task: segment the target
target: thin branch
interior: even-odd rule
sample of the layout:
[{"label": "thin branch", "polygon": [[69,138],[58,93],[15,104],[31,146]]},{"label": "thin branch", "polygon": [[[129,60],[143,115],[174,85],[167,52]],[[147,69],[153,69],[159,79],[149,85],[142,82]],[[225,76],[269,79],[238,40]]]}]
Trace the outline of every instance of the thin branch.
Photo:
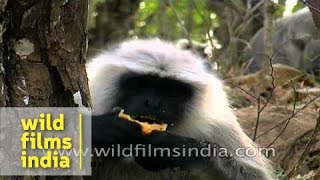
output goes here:
[{"label": "thin branch", "polygon": [[262,107],[261,108],[260,102],[261,104],[260,97],[259,95],[257,111],[256,123],[252,140],[254,141],[258,138],[257,137],[258,128],[260,120],[260,116],[263,111],[269,103],[273,94],[274,91],[276,87],[275,85],[274,68],[272,64],[273,54],[270,58],[267,54],[266,56],[269,60],[270,72],[270,76],[272,80],[271,83],[272,87],[269,95],[266,101]]},{"label": "thin branch", "polygon": [[172,0],[168,0],[168,2],[170,6],[171,7],[174,14],[175,14],[176,18],[177,19],[179,24],[181,27],[185,35],[188,40],[192,50],[193,45],[190,35],[190,34],[182,22],[182,20],[178,13],[177,12],[173,4]]},{"label": "thin branch", "polygon": [[232,81],[225,80],[226,82],[237,88],[246,94],[258,101],[258,97],[257,97],[253,94],[241,87],[231,82]]},{"label": "thin branch", "polygon": [[319,13],[320,13],[320,10],[312,5],[310,4],[309,3],[307,0],[299,0],[299,1],[307,6],[313,10]]},{"label": "thin branch", "polygon": [[[283,128],[273,141],[268,145],[266,146],[269,147],[274,144],[283,133],[286,129],[290,122],[292,118],[288,119],[288,120]],[[297,101],[297,97],[296,90],[292,81],[290,81],[294,94],[294,100],[292,112],[291,114],[293,118],[294,113],[295,113]]]},{"label": "thin branch", "polygon": [[258,97],[257,113],[256,122],[253,136],[252,140],[255,141],[256,139],[258,128],[259,125],[261,112],[260,111],[261,105],[260,101],[261,103],[260,98],[261,96]]},{"label": "thin branch", "polygon": [[317,100],[319,97],[320,99],[320,95],[319,95],[315,97],[308,102],[302,107],[298,109],[296,110],[298,111],[294,111],[296,112],[290,115],[290,116],[279,123],[263,133],[257,136],[257,138],[259,138],[264,135],[268,133],[274,129],[282,125],[288,121],[289,120],[290,120],[299,113],[307,107],[313,102]]},{"label": "thin branch", "polygon": [[272,64],[273,54],[270,59],[270,57],[266,55],[267,59],[268,57],[269,62],[270,72],[271,82],[272,88],[269,95],[267,99],[267,101],[264,105],[259,111],[261,113],[265,108],[271,99],[271,98],[276,87],[275,84],[274,69],[273,65]]},{"label": "thin branch", "polygon": [[311,136],[310,137],[304,149],[304,150],[298,160],[296,161],[294,165],[290,170],[286,176],[286,179],[290,179],[296,172],[301,164],[302,164],[315,141],[320,130],[320,110],[318,113],[318,117],[316,121],[316,124]]}]

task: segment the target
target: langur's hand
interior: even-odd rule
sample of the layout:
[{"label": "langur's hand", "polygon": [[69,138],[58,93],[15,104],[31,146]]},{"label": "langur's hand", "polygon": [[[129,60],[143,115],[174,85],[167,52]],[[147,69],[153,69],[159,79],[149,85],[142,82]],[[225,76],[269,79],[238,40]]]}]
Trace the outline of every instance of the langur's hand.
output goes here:
[{"label": "langur's hand", "polygon": [[[203,157],[199,155],[201,148],[214,148],[205,142],[201,142],[189,137],[184,137],[167,132],[152,132],[149,136],[144,136],[141,140],[141,144],[145,144],[145,147],[149,146],[153,155],[147,154],[144,158],[142,153],[137,157],[135,159],[137,163],[146,169],[155,171],[167,168],[173,168],[177,167],[186,168],[197,166],[207,165],[209,161],[210,157]],[[198,155],[193,151],[195,153],[188,154],[188,149],[191,148],[197,149]],[[181,154],[185,149],[187,154]],[[158,149],[157,151],[154,149]],[[154,152],[158,152],[157,154]]]},{"label": "langur's hand", "polygon": [[118,117],[118,112],[110,112],[112,113],[108,113],[100,115],[96,115],[92,116],[92,145],[95,147],[100,147],[107,146],[113,144],[117,144],[126,145],[134,142],[134,138],[135,140],[141,136],[141,132],[140,127],[139,125],[132,122],[123,120]]}]

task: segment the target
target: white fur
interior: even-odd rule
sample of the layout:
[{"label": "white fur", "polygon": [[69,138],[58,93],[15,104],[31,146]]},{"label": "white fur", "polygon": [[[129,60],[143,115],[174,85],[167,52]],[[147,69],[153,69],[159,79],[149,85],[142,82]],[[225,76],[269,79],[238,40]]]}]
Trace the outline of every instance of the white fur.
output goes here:
[{"label": "white fur", "polygon": [[[113,85],[117,82],[119,76],[128,71],[134,71],[142,73],[152,73],[160,76],[171,77],[186,82],[191,83],[199,89],[197,95],[197,102],[188,107],[189,114],[185,124],[179,127],[176,127],[175,132],[181,135],[188,136],[216,143],[232,151],[239,147],[255,148],[254,144],[244,133],[230,107],[225,93],[223,89],[222,81],[216,77],[213,73],[206,70],[203,60],[199,57],[194,55],[188,51],[179,49],[170,43],[155,39],[148,40],[131,40],[121,44],[113,50],[105,52],[93,59],[88,65],[89,84],[92,97],[94,113],[99,114],[111,110],[110,103],[117,88]],[[264,157],[235,157],[239,163],[253,171],[257,171],[265,173],[265,179],[271,179],[269,172],[269,165]]]}]

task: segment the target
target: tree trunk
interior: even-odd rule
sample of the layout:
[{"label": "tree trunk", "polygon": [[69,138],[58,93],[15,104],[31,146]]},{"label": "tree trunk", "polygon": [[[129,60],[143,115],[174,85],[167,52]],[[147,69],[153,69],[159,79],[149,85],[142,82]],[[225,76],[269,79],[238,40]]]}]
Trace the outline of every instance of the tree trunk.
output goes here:
[{"label": "tree trunk", "polygon": [[190,0],[191,1],[187,1],[186,4],[187,8],[186,6],[186,13],[185,20],[183,20],[187,23],[185,23],[186,29],[189,34],[192,34],[193,26],[194,22],[193,21],[193,12],[192,12],[194,8],[193,4],[194,2]]},{"label": "tree trunk", "polygon": [[[264,2],[264,43],[264,52],[262,66],[263,69],[267,70],[271,68],[270,65],[272,61],[272,57],[273,51],[272,44],[273,39],[272,38],[273,20],[272,15],[273,17],[274,6],[272,1],[270,0],[268,0]],[[267,72],[269,72],[268,70]]]},{"label": "tree trunk", "polygon": [[234,76],[242,73],[243,57],[243,51],[247,45],[247,43],[253,35],[257,29],[261,27],[260,19],[256,19],[261,16],[260,7],[260,1],[256,0],[251,0],[229,1],[225,0],[217,1],[208,0],[207,2],[208,8],[212,10],[216,14],[219,21],[219,27],[214,29],[214,34],[222,48],[218,50],[215,50],[214,57],[213,57],[217,62],[221,72],[225,77]]},{"label": "tree trunk", "polygon": [[[90,103],[85,66],[87,44],[86,35],[87,5],[87,0],[80,1],[74,0],[64,1],[66,0],[9,0],[6,5],[5,11],[6,17],[3,13],[1,19],[6,19],[6,31],[2,34],[1,53],[1,61],[3,66],[0,81],[0,85],[5,81],[4,92],[0,97],[0,104],[3,106],[47,106],[45,107],[54,106],[67,107],[75,106],[73,99],[73,93],[80,91],[82,96],[84,105],[89,105]],[[7,100],[4,103],[3,99]]]},{"label": "tree trunk", "polygon": [[97,3],[96,7],[93,7],[97,15],[95,18],[95,23],[91,29],[89,29],[90,36],[89,37],[89,56],[95,55],[95,54],[99,53],[99,50],[104,47],[111,43],[114,43],[122,40],[128,37],[128,33],[131,28],[132,30],[134,26],[135,14],[139,7],[140,0],[120,0],[122,1],[114,0],[104,0],[104,2]]},{"label": "tree trunk", "polygon": [[[75,106],[73,99],[73,93],[80,91],[85,106],[91,106],[89,92],[85,67],[87,44],[86,32],[87,10],[88,3],[87,0],[13,0],[0,0],[0,107],[6,106],[17,107],[48,107],[52,106],[67,107]],[[46,179],[44,176],[39,178],[28,176],[21,179]],[[14,177],[0,177],[0,179],[14,179]]]},{"label": "tree trunk", "polygon": [[5,59],[4,53],[4,49],[3,34],[6,30],[7,27],[6,26],[8,22],[8,20],[5,16],[5,9],[7,4],[7,0],[1,0],[0,3],[0,17],[4,17],[2,18],[0,18],[0,107],[2,107],[6,106],[6,102],[7,92],[5,86],[5,80],[4,61],[4,57]]},{"label": "tree trunk", "polygon": [[167,34],[166,19],[165,15],[166,7],[166,2],[163,0],[158,0],[158,10],[159,26],[159,31],[158,33],[160,38],[164,38],[165,39],[167,38]]},{"label": "tree trunk", "polygon": [[309,8],[310,12],[311,11],[314,22],[317,28],[320,30],[320,2],[316,0],[307,0],[306,3],[308,4]]}]

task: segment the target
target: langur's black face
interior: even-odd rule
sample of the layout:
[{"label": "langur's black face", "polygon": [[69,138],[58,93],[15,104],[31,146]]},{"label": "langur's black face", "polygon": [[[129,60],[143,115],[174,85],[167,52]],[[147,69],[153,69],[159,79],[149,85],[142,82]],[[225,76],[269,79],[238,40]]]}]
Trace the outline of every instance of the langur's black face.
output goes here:
[{"label": "langur's black face", "polygon": [[195,90],[191,85],[171,78],[163,78],[156,75],[144,75],[131,73],[129,74],[125,74],[119,79],[117,95],[115,97],[114,107],[119,107],[125,111],[125,113],[130,114],[133,118],[143,122],[163,122],[171,125],[183,118],[186,111],[194,96]]}]

